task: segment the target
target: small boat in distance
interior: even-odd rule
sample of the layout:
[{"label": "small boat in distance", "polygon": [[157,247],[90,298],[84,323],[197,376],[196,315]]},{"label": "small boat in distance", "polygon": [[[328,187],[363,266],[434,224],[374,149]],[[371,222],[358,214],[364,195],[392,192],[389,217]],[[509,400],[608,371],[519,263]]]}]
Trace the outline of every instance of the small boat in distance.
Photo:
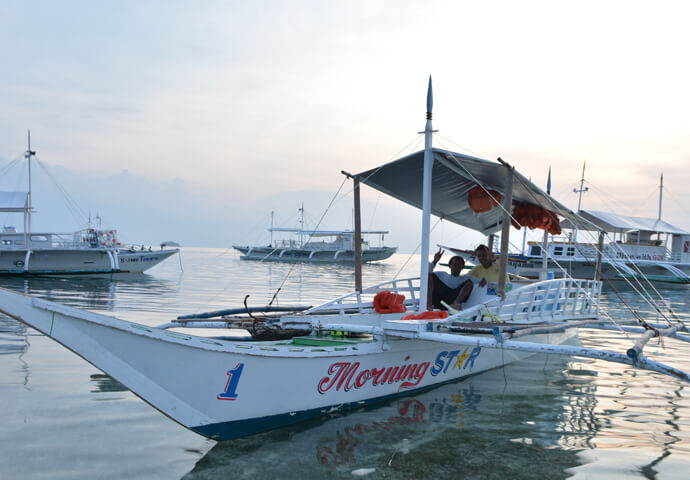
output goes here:
[{"label": "small boat in distance", "polygon": [[116,230],[106,230],[98,228],[88,228],[69,233],[32,231],[32,216],[31,161],[36,152],[31,150],[29,134],[28,148],[24,155],[27,160],[29,176],[28,191],[8,191],[0,192],[0,213],[16,213],[23,214],[23,232],[18,232],[14,226],[4,226],[0,231],[0,275],[56,275],[81,274],[142,273],[178,252],[180,249],[165,249],[162,244],[160,250],[155,250],[150,247],[124,245],[118,241]]}]

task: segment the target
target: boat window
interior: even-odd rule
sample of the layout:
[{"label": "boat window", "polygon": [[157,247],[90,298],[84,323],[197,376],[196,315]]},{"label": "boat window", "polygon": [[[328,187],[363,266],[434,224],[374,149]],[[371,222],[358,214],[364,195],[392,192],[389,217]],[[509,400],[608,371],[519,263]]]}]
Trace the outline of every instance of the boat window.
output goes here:
[{"label": "boat window", "polygon": [[31,238],[32,241],[40,241],[44,242],[48,240],[49,239],[45,236],[41,235],[32,235]]},{"label": "boat window", "polygon": [[24,244],[23,240],[15,240],[14,243],[16,245],[22,245]]},{"label": "boat window", "polygon": [[558,246],[554,247],[554,255],[557,256],[561,256],[563,253],[563,247],[561,246]]},{"label": "boat window", "polygon": [[567,256],[574,256],[575,254],[575,248],[573,247],[568,247],[567,250]]},{"label": "boat window", "polygon": [[538,245],[532,245],[530,249],[530,255],[534,255],[536,256],[541,255],[541,247]]},{"label": "boat window", "polygon": [[2,240],[2,244],[5,245],[12,245],[12,240],[10,240],[4,239],[6,240]]}]

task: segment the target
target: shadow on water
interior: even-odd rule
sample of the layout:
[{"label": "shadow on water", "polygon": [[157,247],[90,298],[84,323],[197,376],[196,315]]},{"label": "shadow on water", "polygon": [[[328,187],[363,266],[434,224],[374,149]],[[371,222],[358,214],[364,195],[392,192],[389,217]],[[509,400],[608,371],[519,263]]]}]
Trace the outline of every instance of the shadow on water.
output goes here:
[{"label": "shadow on water", "polygon": [[407,479],[430,478],[568,478],[567,470],[580,465],[579,450],[588,448],[599,427],[593,413],[596,403],[588,375],[572,375],[565,360],[536,356],[528,360],[422,393],[405,397],[368,409],[316,420],[250,437],[216,444],[184,478],[188,480],[214,478],[303,478],[306,471],[313,478],[353,478],[353,471],[375,468],[366,478],[392,478]]}]

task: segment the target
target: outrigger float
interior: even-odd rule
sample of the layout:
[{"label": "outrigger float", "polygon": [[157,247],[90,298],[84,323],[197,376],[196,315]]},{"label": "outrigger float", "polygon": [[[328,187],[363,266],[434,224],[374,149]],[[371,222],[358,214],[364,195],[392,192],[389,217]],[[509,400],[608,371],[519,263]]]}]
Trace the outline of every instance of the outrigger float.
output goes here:
[{"label": "outrigger float", "polygon": [[[404,395],[477,374],[538,353],[560,354],[606,360],[664,373],[690,383],[689,373],[651,360],[642,353],[649,339],[661,335],[681,341],[690,341],[686,324],[668,314],[664,325],[617,326],[600,312],[600,281],[564,278],[519,284],[502,282],[487,288],[476,287],[461,311],[427,312],[428,264],[422,261],[420,278],[399,279],[363,289],[358,275],[354,292],[321,305],[296,307],[285,313],[267,306],[263,314],[247,308],[243,319],[233,310],[183,317],[157,328],[72,308],[7,290],[0,290],[0,311],[36,329],[60,343],[129,388],[135,394],[178,423],[202,435],[218,440],[228,440],[296,423],[303,420]],[[503,229],[501,269],[505,274],[511,211],[518,202],[529,202],[568,220],[588,223],[550,197],[504,162],[496,163],[432,147],[432,94],[429,80],[424,150],[354,176],[356,204],[360,181],[422,209],[422,259],[429,258],[430,213],[487,234]],[[578,328],[603,328],[643,334],[626,352],[607,351],[563,344],[577,335]],[[477,215],[467,207],[467,191],[477,186],[502,193],[502,205]],[[251,323],[285,336],[276,340],[230,339],[222,332],[241,323],[251,332]],[[382,297],[393,298],[393,302],[380,302]],[[355,231],[361,228],[356,214]]]}]

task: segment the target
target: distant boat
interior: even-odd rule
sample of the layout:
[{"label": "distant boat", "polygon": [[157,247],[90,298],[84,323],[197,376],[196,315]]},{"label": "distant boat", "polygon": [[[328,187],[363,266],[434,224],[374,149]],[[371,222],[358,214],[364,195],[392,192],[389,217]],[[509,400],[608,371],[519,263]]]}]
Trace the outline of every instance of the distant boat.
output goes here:
[{"label": "distant boat", "polygon": [[[660,219],[626,216],[610,212],[582,210],[578,213],[613,236],[604,244],[602,254],[602,277],[611,280],[617,280],[644,277],[653,282],[690,283],[690,233]],[[546,245],[550,268],[564,269],[571,275],[576,275],[580,278],[593,278],[597,251],[597,244],[574,241],[574,233],[568,236],[552,237]],[[530,242],[524,255],[515,256],[523,261],[522,265],[516,264],[515,273],[524,274],[530,269],[541,268],[543,244],[536,242]]]},{"label": "distant boat", "polygon": [[[288,228],[272,227],[267,229],[271,234],[271,242],[267,245],[252,246],[234,245],[232,247],[242,254],[241,259],[246,260],[275,261],[293,261],[334,263],[355,263],[354,239],[355,232],[351,230],[312,230],[301,228]],[[384,236],[390,232],[382,230],[363,230],[361,241],[362,262],[369,262],[387,259],[395,253],[398,247],[383,246]],[[273,240],[273,232],[292,234],[292,238],[288,239]],[[367,237],[380,235],[380,246],[373,246]],[[304,207],[299,209],[302,214],[301,225],[304,226]]]},{"label": "distant boat", "polygon": [[[653,282],[690,284],[690,233],[661,219],[663,175],[660,182],[659,213],[657,218],[634,217],[611,212],[578,209],[578,214],[609,235],[601,252],[601,274],[603,279],[621,281],[644,278]],[[553,271],[556,276],[568,275],[577,278],[594,278],[598,249],[597,243],[577,241],[578,227],[567,220],[560,225],[569,231],[567,235],[549,236],[547,242],[528,242],[526,250],[521,253],[511,253],[508,262],[509,272],[521,276],[533,278],[542,270],[544,256],[547,260],[547,268]],[[444,247],[468,259],[473,255],[473,251]],[[587,190],[580,184],[580,196]]]},{"label": "distant boat", "polygon": [[29,136],[29,147],[25,154],[29,170],[29,192],[18,191],[0,192],[0,213],[22,213],[24,217],[24,232],[18,232],[14,226],[4,226],[0,231],[0,275],[53,275],[76,274],[128,273],[141,273],[180,251],[178,249],[158,250],[143,246],[125,246],[118,241],[116,230],[89,228],[70,233],[40,232],[32,231],[31,176],[31,157],[36,154],[31,149]]}]

